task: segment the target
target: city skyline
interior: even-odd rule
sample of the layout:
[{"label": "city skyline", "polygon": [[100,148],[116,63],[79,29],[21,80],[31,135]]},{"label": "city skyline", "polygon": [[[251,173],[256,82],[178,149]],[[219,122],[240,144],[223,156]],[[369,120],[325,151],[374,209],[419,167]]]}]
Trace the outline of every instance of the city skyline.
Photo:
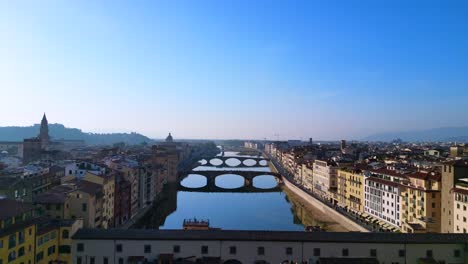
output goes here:
[{"label": "city skyline", "polygon": [[26,126],[38,123],[44,111],[52,123],[59,123],[88,132],[137,132],[152,138],[164,138],[170,131],[178,138],[248,139],[281,138],[334,140],[343,138],[360,139],[378,132],[417,130],[468,125],[466,78],[468,70],[466,3],[456,1],[448,3],[395,1],[391,3],[360,2],[300,2],[290,5],[276,1],[251,3],[247,1],[217,2],[142,2],[137,4],[74,2],[0,2],[0,28],[4,41],[0,42],[0,85],[2,94],[0,126]]}]

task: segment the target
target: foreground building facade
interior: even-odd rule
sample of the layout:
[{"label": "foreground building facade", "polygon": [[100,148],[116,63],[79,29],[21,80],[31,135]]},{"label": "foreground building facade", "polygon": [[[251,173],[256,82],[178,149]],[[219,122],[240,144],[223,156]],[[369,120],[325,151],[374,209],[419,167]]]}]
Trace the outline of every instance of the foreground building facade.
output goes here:
[{"label": "foreground building facade", "polygon": [[177,263],[176,259],[185,259],[185,263],[199,262],[222,263],[280,263],[286,261],[313,263],[358,263],[467,263],[468,259],[466,250],[468,235],[462,234],[451,235],[443,234],[400,234],[368,233],[288,232],[262,231],[195,231],[173,230],[100,230],[84,229],[77,232],[73,238],[73,263],[79,264],[90,263],[100,264],[107,263],[117,263],[122,264],[148,261],[150,263]]}]

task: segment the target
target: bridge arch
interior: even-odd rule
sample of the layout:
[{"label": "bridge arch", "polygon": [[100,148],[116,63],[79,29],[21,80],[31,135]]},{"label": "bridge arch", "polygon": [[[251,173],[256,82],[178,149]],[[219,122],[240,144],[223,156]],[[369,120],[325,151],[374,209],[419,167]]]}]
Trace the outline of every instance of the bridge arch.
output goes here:
[{"label": "bridge arch", "polygon": [[258,161],[255,159],[244,159],[242,162],[242,164],[248,167],[253,167],[259,165],[259,161]]},{"label": "bridge arch", "polygon": [[231,157],[229,158],[228,158],[224,160],[224,164],[228,167],[237,167],[242,164],[242,161],[236,157]]},{"label": "bridge arch", "polygon": [[[191,173],[184,178],[179,181],[179,185],[185,188],[194,189],[198,189],[203,188],[209,185],[209,179],[205,175],[199,174],[195,173]],[[197,184],[200,182],[202,183],[201,184]],[[205,181],[203,182],[200,181]]]},{"label": "bridge arch", "polygon": [[[214,185],[219,188],[228,189],[237,189],[242,188],[246,186],[247,179],[241,175],[236,174],[232,173],[227,173],[225,174],[217,175],[214,179]],[[223,181],[229,185],[231,185],[235,187],[229,187],[223,186]]]}]

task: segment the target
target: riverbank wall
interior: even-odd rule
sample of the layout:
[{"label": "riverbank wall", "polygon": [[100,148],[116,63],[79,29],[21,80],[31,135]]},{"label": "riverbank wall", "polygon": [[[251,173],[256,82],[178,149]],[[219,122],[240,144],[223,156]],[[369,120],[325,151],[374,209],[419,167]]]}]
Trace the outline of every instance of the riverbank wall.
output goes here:
[{"label": "riverbank wall", "polygon": [[[363,232],[369,232],[368,230],[353,221],[345,216],[344,216],[328,206],[317,199],[308,194],[301,189],[296,186],[287,179],[287,177],[282,177],[283,183],[285,188],[286,188],[295,194],[300,197],[311,206],[315,207],[323,213],[329,215],[338,222],[345,226],[352,231]],[[279,173],[275,166],[272,162],[269,162],[270,168],[273,172]]]}]

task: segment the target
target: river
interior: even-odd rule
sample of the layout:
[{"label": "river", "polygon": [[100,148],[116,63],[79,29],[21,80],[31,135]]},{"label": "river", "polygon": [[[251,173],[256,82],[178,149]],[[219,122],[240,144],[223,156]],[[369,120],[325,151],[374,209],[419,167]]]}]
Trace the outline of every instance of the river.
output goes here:
[{"label": "river", "polygon": [[[212,192],[180,191],[177,186],[168,186],[163,193],[163,197],[149,213],[139,224],[140,228],[181,229],[183,220],[193,218],[210,220],[210,226],[227,230],[275,230],[300,231],[304,230],[304,226],[317,225],[328,231],[346,231],[340,225],[307,205],[291,192],[281,185],[272,192],[243,192],[239,193],[225,192]],[[255,188],[264,189],[275,188],[278,184],[276,178],[267,174],[271,171],[269,167],[249,167],[235,168],[229,167],[223,168],[208,166],[200,166],[195,169],[182,180],[181,185],[191,188],[204,187],[207,183],[205,176],[197,175],[197,171],[216,170],[233,170],[264,171],[266,175],[255,177],[252,184]],[[215,178],[215,186],[227,189],[234,189],[244,186],[244,178],[234,174],[225,174]],[[226,161],[229,166],[237,165],[240,161],[231,159]],[[236,152],[226,152],[225,156],[239,157]],[[248,161],[255,162],[252,160],[248,160],[243,164],[250,165]],[[217,165],[216,160],[212,160],[212,165]]]}]

